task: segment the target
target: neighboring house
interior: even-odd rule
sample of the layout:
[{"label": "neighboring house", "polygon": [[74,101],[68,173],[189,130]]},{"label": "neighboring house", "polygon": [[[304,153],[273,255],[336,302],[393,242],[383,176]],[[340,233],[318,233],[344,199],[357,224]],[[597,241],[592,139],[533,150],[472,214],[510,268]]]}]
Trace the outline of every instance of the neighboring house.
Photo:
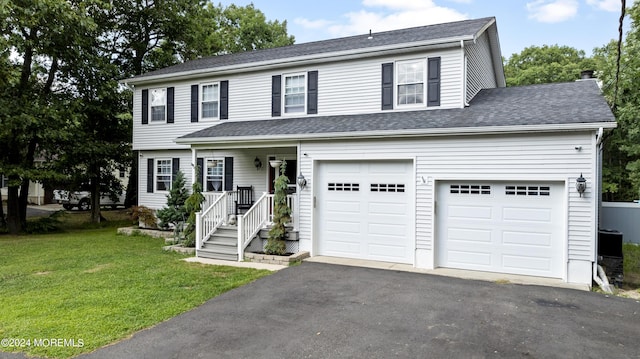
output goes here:
[{"label": "neighboring house", "polygon": [[[304,182],[291,196],[294,228],[299,234],[299,249],[318,255],[403,263],[426,269],[442,267],[558,278],[571,283],[591,284],[596,254],[601,130],[615,127],[614,118],[594,81],[506,88],[495,18],[484,18],[200,59],[169,67],[125,80],[134,87],[133,148],[139,151],[139,204],[156,209],[163,207],[175,173],[180,169],[190,181],[203,181],[209,208],[198,221],[198,256],[216,256],[216,230],[234,210],[232,200],[238,186],[253,187],[255,206],[239,218],[239,245],[232,241],[232,259],[241,260],[245,246],[268,218],[270,193],[275,175],[269,159],[287,160],[290,180]],[[576,190],[576,178],[584,176],[587,190],[582,194]],[[205,169],[196,177],[197,165]]]},{"label": "neighboring house", "polygon": [[[41,182],[35,181],[29,181],[28,196],[27,200],[29,204],[42,205],[49,204],[54,202],[53,198],[54,194],[52,189],[45,188]],[[3,201],[7,201],[8,195],[8,178],[3,175],[0,175],[0,193]],[[42,165],[45,160],[41,158],[34,159],[35,167]]]}]

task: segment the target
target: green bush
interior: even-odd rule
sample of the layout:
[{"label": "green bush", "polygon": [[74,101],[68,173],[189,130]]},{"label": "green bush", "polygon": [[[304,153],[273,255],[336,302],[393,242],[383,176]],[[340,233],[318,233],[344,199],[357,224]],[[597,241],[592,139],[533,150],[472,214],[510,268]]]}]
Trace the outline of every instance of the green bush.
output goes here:
[{"label": "green bush", "polygon": [[189,196],[188,190],[185,187],[185,183],[184,174],[179,170],[172,183],[170,192],[167,196],[167,206],[157,211],[157,217],[160,221],[160,228],[168,228],[170,224],[176,227],[178,223],[183,222],[188,218],[188,214],[184,204]]},{"label": "green bush", "polygon": [[132,220],[134,224],[139,224],[141,221],[145,228],[157,228],[157,219],[154,210],[144,206],[132,206],[129,212]]},{"label": "green bush", "polygon": [[285,174],[286,166],[286,161],[283,161],[280,168],[280,176],[275,180],[274,187],[274,202],[273,225],[269,232],[269,237],[265,249],[265,253],[275,255],[282,255],[286,253],[286,229],[285,224],[291,221],[291,210],[287,204],[287,197],[288,179]]},{"label": "green bush", "polygon": [[60,220],[65,211],[61,210],[57,211],[46,217],[41,217],[27,222],[25,228],[25,232],[29,234],[40,234],[58,232],[62,224]]}]

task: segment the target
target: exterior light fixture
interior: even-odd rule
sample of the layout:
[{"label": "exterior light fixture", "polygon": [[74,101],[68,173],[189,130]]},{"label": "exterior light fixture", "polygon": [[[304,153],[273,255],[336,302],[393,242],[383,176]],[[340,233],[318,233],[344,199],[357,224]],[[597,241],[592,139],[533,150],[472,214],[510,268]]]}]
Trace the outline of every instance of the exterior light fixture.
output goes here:
[{"label": "exterior light fixture", "polygon": [[262,163],[260,159],[256,156],[256,158],[254,160],[254,165],[258,171],[259,170],[262,168]]},{"label": "exterior light fixture", "polygon": [[582,195],[585,191],[587,186],[586,180],[581,173],[580,178],[579,176],[576,180],[576,188],[577,192],[581,195],[579,196],[582,197]]},{"label": "exterior light fixture", "polygon": [[307,182],[305,178],[301,172],[297,178],[297,183],[301,190],[303,190],[306,186]]}]

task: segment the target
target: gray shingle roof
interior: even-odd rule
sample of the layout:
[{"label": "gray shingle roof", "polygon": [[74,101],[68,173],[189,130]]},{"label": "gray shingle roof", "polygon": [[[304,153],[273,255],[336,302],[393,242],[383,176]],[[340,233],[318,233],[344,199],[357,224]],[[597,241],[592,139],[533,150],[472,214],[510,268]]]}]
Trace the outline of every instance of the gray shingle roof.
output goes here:
[{"label": "gray shingle roof", "polygon": [[240,53],[202,58],[150,72],[131,78],[136,79],[160,75],[174,74],[212,68],[274,60],[328,53],[377,47],[399,44],[442,39],[454,37],[474,36],[486,25],[496,18],[491,17],[483,18],[390,31],[378,33],[373,33],[373,39],[368,39],[368,34],[293,45],[270,49],[258,50]]},{"label": "gray shingle roof", "polygon": [[577,81],[577,82],[488,89],[481,90],[467,108],[411,111],[407,112],[390,111],[368,114],[268,119],[257,121],[229,121],[180,137],[180,139],[189,140],[201,138],[215,138],[221,140],[231,140],[235,137],[251,137],[257,140],[284,136],[318,134],[351,133],[357,137],[358,132],[385,131],[422,130],[426,133],[434,129],[450,129],[453,134],[456,128],[513,126],[578,124],[615,122],[615,118],[610,110],[595,81]]}]

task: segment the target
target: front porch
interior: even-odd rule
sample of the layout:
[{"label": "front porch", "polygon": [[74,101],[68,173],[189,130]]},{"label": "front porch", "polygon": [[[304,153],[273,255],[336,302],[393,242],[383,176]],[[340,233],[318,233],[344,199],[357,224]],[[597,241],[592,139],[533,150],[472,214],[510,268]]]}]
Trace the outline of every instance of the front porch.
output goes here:
[{"label": "front porch", "polygon": [[[237,191],[230,191],[217,194],[211,193],[205,194],[205,200],[202,211],[196,214],[196,256],[215,259],[238,261],[244,261],[244,252],[254,239],[259,240],[265,236],[265,230],[272,224],[274,204],[274,194],[263,193],[245,213],[236,214],[236,205]],[[297,229],[295,225],[297,217],[293,215],[297,212],[296,195],[287,195],[288,206],[292,209],[292,225],[289,239],[297,240]]]},{"label": "front porch", "polygon": [[287,203],[291,210],[290,232],[287,250],[291,252],[297,252],[297,236],[299,225],[298,195],[295,180],[299,172],[297,164],[298,156],[296,147],[280,147],[282,148],[223,149],[192,148],[193,179],[202,182],[205,200],[202,206],[202,211],[196,214],[196,257],[235,261],[243,261],[245,250],[262,251],[262,240],[268,236],[268,229],[272,223],[274,208],[273,181],[280,175],[278,163],[269,164],[271,160],[287,161],[287,169],[285,173],[289,180]]}]

